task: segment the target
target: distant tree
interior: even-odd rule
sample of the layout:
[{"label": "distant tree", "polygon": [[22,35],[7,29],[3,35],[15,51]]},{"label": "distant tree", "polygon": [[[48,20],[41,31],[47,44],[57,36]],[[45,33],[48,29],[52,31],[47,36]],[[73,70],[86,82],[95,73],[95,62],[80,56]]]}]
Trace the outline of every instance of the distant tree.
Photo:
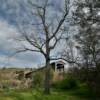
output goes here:
[{"label": "distant tree", "polygon": [[100,69],[98,66],[100,62],[99,63],[100,59],[100,17],[98,9],[100,9],[100,6],[97,5],[100,4],[100,1],[98,0],[94,1],[96,0],[84,0],[86,1],[81,2],[83,1],[77,3],[78,6],[77,7],[75,15],[75,19],[78,21],[75,21],[79,23],[77,23],[79,26],[79,33],[76,35],[75,36],[76,39],[78,44],[80,45],[77,45],[77,49],[78,49],[82,52],[79,52],[83,55],[83,59],[87,61],[84,62],[88,62],[86,63],[94,66],[98,69]]},{"label": "distant tree", "polygon": [[4,70],[7,68],[5,67],[1,68]]},{"label": "distant tree", "polygon": [[67,39],[66,40],[66,44],[64,49],[61,54],[62,57],[61,58],[69,63],[72,67],[79,66],[80,66],[80,58],[77,51],[75,47],[75,42],[74,38],[73,40],[69,38]]},{"label": "distant tree", "polygon": [[[76,0],[76,12],[74,14],[75,23],[77,24],[79,31],[79,33],[75,35],[75,37],[77,44],[76,49],[77,47],[77,49],[80,53],[82,60],[81,65],[82,63],[82,66],[86,69],[84,74],[86,74],[86,77],[85,77],[92,85],[92,83],[95,84],[95,88],[96,87],[100,86],[99,83],[100,85],[100,73],[99,75],[100,69],[100,9],[99,11],[100,7],[100,0]],[[94,78],[95,77],[97,78]]]}]

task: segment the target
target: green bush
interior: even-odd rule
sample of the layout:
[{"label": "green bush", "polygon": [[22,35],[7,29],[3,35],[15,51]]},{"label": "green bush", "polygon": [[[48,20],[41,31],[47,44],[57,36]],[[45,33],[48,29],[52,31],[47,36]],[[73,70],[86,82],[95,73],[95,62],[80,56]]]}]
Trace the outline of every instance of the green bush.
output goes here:
[{"label": "green bush", "polygon": [[58,82],[52,84],[53,88],[65,90],[72,89],[78,87],[77,79],[76,81],[75,79],[68,77],[70,78],[66,78],[60,81],[56,81]]},{"label": "green bush", "polygon": [[43,84],[43,75],[42,77],[41,73],[38,72],[34,74],[33,79],[33,87],[41,87]]}]

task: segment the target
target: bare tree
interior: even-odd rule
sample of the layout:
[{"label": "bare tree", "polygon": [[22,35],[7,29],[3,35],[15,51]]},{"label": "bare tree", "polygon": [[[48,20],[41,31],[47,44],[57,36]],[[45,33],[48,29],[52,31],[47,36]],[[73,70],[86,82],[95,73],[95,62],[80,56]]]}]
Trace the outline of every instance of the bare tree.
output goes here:
[{"label": "bare tree", "polygon": [[69,38],[71,37],[68,38],[65,40],[66,42],[65,48],[63,49],[61,55],[61,59],[65,60],[67,62],[73,67],[77,66],[81,66],[80,60],[81,62],[80,55],[79,56],[78,52],[75,46],[76,44],[74,40],[71,40],[74,38]]},{"label": "bare tree", "polygon": [[[61,7],[57,7],[53,5],[55,4],[49,1],[51,0],[42,0],[41,2],[37,2],[40,0],[35,1],[30,0],[28,3],[30,4],[30,8],[33,9],[30,11],[33,17],[34,23],[32,23],[33,30],[32,32],[28,32],[24,30],[26,29],[20,29],[20,33],[21,33],[20,37],[16,39],[19,41],[23,44],[21,48],[17,50],[17,53],[29,51],[35,52],[39,52],[40,53],[44,56],[45,60],[45,64],[46,68],[45,73],[44,90],[45,93],[48,94],[50,93],[50,60],[52,59],[51,56],[51,51],[55,48],[57,44],[66,34],[66,19],[69,13],[70,5],[70,0],[62,0]],[[29,43],[28,44],[28,45],[25,44]]]}]

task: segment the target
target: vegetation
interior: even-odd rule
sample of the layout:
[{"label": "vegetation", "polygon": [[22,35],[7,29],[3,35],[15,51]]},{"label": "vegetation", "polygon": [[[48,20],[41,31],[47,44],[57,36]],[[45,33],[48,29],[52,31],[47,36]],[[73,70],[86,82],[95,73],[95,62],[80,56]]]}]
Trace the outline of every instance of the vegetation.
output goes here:
[{"label": "vegetation", "polygon": [[63,80],[59,81],[58,81],[52,84],[53,88],[55,88],[59,90],[59,89],[64,91],[65,89],[65,91],[68,90],[73,89],[78,87],[78,83],[77,82],[74,78],[69,77],[65,78]]},{"label": "vegetation", "polygon": [[37,72],[32,76],[34,77],[33,82],[33,87],[36,88],[38,87],[39,88],[43,86],[43,78],[44,76],[42,72],[40,71],[38,72]]},{"label": "vegetation", "polygon": [[80,88],[82,89],[77,89],[66,91],[61,91],[57,92],[56,90],[52,90],[52,93],[49,95],[44,95],[42,91],[42,90],[39,89],[35,90],[10,90],[6,89],[4,90],[0,90],[0,100],[57,100],[55,99],[60,100],[99,100],[99,98],[95,97],[92,92],[92,94],[91,95],[91,91],[90,91],[85,88]]},{"label": "vegetation", "polygon": [[63,80],[55,82],[55,83],[50,86],[52,87],[51,94],[47,95],[44,94],[42,88],[41,88],[43,84],[43,79],[42,75],[43,73],[42,71],[38,71],[34,76],[35,76],[34,82],[32,82],[36,85],[33,85],[34,87],[30,89],[13,89],[9,88],[8,89],[9,85],[6,87],[2,89],[0,89],[0,100],[57,100],[55,99],[62,100],[66,100],[64,99],[69,100],[98,100],[100,99],[98,95],[93,92],[92,89],[90,89],[86,83],[81,82],[77,81],[77,80],[74,76],[73,78],[71,73],[69,74],[65,74],[65,78]]},{"label": "vegetation", "polygon": [[100,9],[100,6],[97,5],[100,5],[100,0],[86,0],[78,2],[78,0],[77,0],[76,4],[77,6],[76,11],[74,17],[75,17],[75,21],[78,27],[79,31],[79,32],[76,36],[75,34],[75,39],[78,45],[76,46],[77,50],[80,55],[80,61],[79,61],[81,69],[80,68],[80,72],[83,72],[81,73],[79,74],[84,76],[80,78],[83,79],[95,92],[100,93],[100,33],[99,35],[100,31],[100,26],[99,28],[100,20],[99,11],[96,9]]},{"label": "vegetation", "polygon": [[[27,22],[23,17],[22,22],[18,27],[18,31],[21,34],[17,37],[16,41],[21,43],[22,44],[21,48],[18,48],[16,53],[24,52],[29,51],[39,53],[43,55],[45,63],[45,67],[35,71],[34,72],[33,78],[29,78],[28,76],[26,81],[24,75],[25,77],[24,71],[23,71],[17,76],[16,73],[17,69],[6,69],[5,67],[1,70],[0,71],[0,87],[2,88],[0,91],[0,100],[57,100],[55,99],[62,100],[66,100],[64,99],[73,100],[100,100],[100,65],[100,10],[100,0],[75,0],[75,5],[71,4],[70,0],[62,0],[61,7],[58,6],[58,9],[55,5],[55,1],[53,5],[51,0],[43,0],[41,4],[41,0],[29,0],[31,1],[26,0],[28,6],[29,6],[27,15],[28,14],[32,16],[33,19],[29,20],[28,24],[24,22]],[[62,59],[69,63],[71,67],[65,74],[63,69],[63,72],[57,68],[56,74],[58,74],[54,76],[60,77],[58,76],[63,75],[63,77],[58,79],[60,81],[52,81],[53,75],[54,75],[51,69],[51,65],[50,64],[52,60],[59,60],[57,59]],[[21,89],[20,87],[15,90],[11,88],[16,85],[23,87],[28,85],[33,82],[33,88],[29,89]],[[77,30],[70,33],[75,33],[70,35],[68,30],[72,30],[69,27],[71,23],[77,27]],[[59,47],[61,52],[52,52],[58,49]],[[60,49],[60,41],[62,45]],[[44,93],[46,94],[43,94],[43,86],[44,88]],[[72,17],[73,20],[72,20],[68,17]],[[70,13],[70,9],[74,12],[72,13],[71,11]],[[16,82],[16,77],[17,77],[17,81]],[[51,90],[51,95],[50,92],[50,88]],[[72,10],[70,7],[72,6]],[[66,47],[64,46],[66,43]],[[55,47],[58,46],[57,48]],[[47,94],[49,95],[44,95]]]}]

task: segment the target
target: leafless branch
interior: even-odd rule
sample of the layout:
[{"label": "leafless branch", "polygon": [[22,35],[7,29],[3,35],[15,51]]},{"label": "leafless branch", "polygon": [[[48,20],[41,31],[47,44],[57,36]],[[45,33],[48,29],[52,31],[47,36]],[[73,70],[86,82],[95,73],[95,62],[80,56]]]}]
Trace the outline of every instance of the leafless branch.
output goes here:
[{"label": "leafless branch", "polygon": [[54,39],[55,37],[55,41],[53,45],[54,46],[50,46],[50,49],[54,49],[57,44],[62,38],[62,34],[63,35],[62,33],[58,38],[55,36]]},{"label": "leafless branch", "polygon": [[[60,28],[64,22],[66,18],[67,14],[68,16],[69,10],[69,6],[68,8],[69,2],[66,4],[66,8],[64,16],[63,16],[58,25],[55,31],[51,37],[50,36],[50,41],[54,36],[55,38],[55,36],[58,32]],[[68,1],[69,1],[69,0],[68,0]]]}]

